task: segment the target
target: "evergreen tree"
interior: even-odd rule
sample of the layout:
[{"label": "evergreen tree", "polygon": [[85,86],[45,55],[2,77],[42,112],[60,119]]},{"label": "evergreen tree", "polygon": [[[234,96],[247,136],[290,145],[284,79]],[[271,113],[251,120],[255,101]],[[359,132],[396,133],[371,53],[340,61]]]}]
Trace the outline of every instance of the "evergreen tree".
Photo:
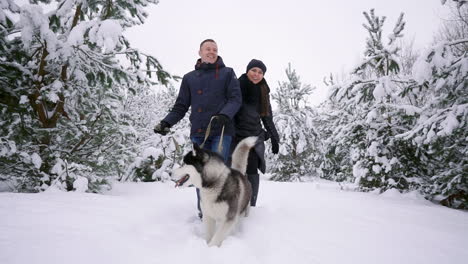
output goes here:
[{"label": "evergreen tree", "polygon": [[363,25],[369,34],[367,40],[364,60],[355,68],[349,81],[331,87],[331,105],[336,112],[329,121],[329,126],[333,126],[334,130],[326,141],[325,155],[322,167],[322,177],[338,180],[350,180],[348,173],[352,172],[352,179],[360,189],[365,190],[396,188],[403,189],[416,188],[418,171],[413,169],[407,161],[414,160],[415,151],[411,151],[412,147],[406,142],[396,139],[395,135],[405,131],[411,121],[405,121],[406,115],[406,109],[399,106],[405,104],[405,99],[400,96],[404,87],[412,82],[407,77],[399,75],[401,67],[399,60],[400,49],[397,43],[397,39],[401,38],[405,23],[401,13],[386,46],[382,39],[382,28],[386,17],[375,16],[374,9],[363,13],[368,23]]},{"label": "evergreen tree", "polygon": [[[445,30],[434,47],[423,53],[414,61],[414,55],[402,58],[406,61],[403,68],[399,48],[392,46],[400,35],[404,24],[401,15],[386,47],[381,40],[381,27],[385,18],[376,17],[373,11],[365,15],[368,23],[365,27],[369,33],[364,61],[356,69],[349,80],[340,83],[328,82],[331,87],[330,100],[322,106],[323,117],[321,133],[324,143],[324,156],[321,168],[322,177],[338,181],[352,181],[362,190],[397,188],[401,190],[417,189],[424,192],[428,198],[439,201],[445,205],[457,208],[468,208],[467,145],[468,80],[467,37],[468,24],[466,19],[467,7],[462,1],[456,1],[458,10]],[[409,65],[413,65],[412,72],[408,71]]]},{"label": "evergreen tree", "polygon": [[423,53],[414,66],[413,73],[417,85],[407,87],[405,93],[411,95],[418,107],[414,114],[416,121],[410,130],[397,136],[413,142],[418,146],[418,151],[426,154],[423,162],[427,169],[427,180],[424,186],[424,192],[434,199],[441,200],[442,204],[458,208],[468,208],[468,150],[468,145],[466,141],[468,137],[468,51],[468,22],[466,18],[468,13],[468,5],[459,4],[457,15],[451,17],[452,24],[448,27],[450,31],[442,35],[448,38],[443,39],[432,48]]},{"label": "evergreen tree", "polygon": [[281,145],[279,155],[268,164],[272,164],[272,180],[289,181],[301,180],[301,177],[315,174],[319,164],[318,160],[320,147],[317,134],[314,127],[314,119],[315,111],[307,105],[306,98],[315,90],[309,85],[303,85],[295,70],[291,69],[290,63],[286,71],[285,70],[288,81],[280,83],[276,92],[271,96],[277,103],[279,109],[274,115],[274,121],[280,133],[280,139]]},{"label": "evergreen tree", "polygon": [[[154,57],[146,55],[132,48],[122,33],[126,28],[143,23],[148,14],[143,9],[149,4],[156,4],[157,0],[132,1],[72,0],[59,0],[54,6],[47,0],[37,0],[20,8],[9,0],[2,0],[0,17],[1,29],[0,68],[2,87],[0,106],[2,129],[0,156],[2,176],[15,184],[17,191],[38,191],[52,185],[72,191],[74,181],[84,177],[89,183],[90,191],[98,191],[100,185],[106,182],[107,175],[118,174],[119,158],[128,141],[133,137],[127,115],[124,111],[123,102],[129,90],[158,83],[166,84],[171,77]],[[5,17],[8,12],[21,14],[18,21]],[[45,14],[38,3],[46,4],[51,10]]]}]

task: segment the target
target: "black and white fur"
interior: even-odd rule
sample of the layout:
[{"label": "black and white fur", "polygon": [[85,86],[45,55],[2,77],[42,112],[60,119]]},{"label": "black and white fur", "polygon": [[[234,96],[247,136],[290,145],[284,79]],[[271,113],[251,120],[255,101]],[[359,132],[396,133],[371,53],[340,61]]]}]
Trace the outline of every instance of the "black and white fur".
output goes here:
[{"label": "black and white fur", "polygon": [[222,157],[218,154],[207,150],[201,149],[198,145],[194,144],[194,150],[188,153],[184,158],[184,166],[173,171],[173,178],[176,182],[176,186],[188,186],[193,185],[200,189],[200,203],[203,216],[203,222],[205,226],[205,238],[209,246],[220,246],[225,238],[232,230],[239,220],[241,216],[248,216],[250,205],[250,200],[252,191],[250,183],[245,175],[247,165],[247,161],[250,149],[256,144],[257,137],[250,137],[240,141],[232,155],[232,168],[226,166]]}]

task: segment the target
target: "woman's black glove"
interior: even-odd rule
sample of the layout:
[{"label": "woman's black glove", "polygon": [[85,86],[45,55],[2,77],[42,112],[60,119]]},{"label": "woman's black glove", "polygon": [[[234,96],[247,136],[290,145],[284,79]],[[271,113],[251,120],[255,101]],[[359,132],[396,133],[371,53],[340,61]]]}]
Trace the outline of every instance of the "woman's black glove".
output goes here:
[{"label": "woman's black glove", "polygon": [[279,143],[276,139],[272,137],[271,139],[272,149],[272,153],[274,154],[278,154],[279,150]]},{"label": "woman's black glove", "polygon": [[273,120],[272,116],[266,116],[261,118],[266,129],[265,138],[270,138],[272,146],[272,153],[274,154],[278,154],[279,152],[279,135],[273,122]]},{"label": "woman's black glove", "polygon": [[263,129],[264,135],[264,141],[266,141],[270,139],[271,137],[270,131],[269,133],[267,130]]}]

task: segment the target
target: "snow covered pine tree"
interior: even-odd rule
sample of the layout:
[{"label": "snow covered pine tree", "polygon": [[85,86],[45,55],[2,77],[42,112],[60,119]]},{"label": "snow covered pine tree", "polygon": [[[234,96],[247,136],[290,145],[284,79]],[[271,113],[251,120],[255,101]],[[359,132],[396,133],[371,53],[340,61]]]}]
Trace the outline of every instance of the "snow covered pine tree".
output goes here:
[{"label": "snow covered pine tree", "polygon": [[288,81],[280,83],[278,88],[272,97],[277,103],[279,109],[274,115],[274,121],[280,133],[280,138],[281,145],[278,157],[270,158],[274,160],[267,164],[271,164],[272,180],[285,181],[296,181],[307,175],[317,175],[316,171],[319,165],[320,147],[318,137],[314,127],[313,119],[316,114],[314,110],[307,104],[307,97],[313,92],[314,88],[309,85],[303,85],[299,77],[289,64],[287,69],[285,70]]},{"label": "snow covered pine tree", "polygon": [[[98,191],[109,175],[118,174],[117,168],[122,167],[121,161],[127,138],[133,137],[127,121],[130,117],[123,111],[123,100],[131,87],[152,85],[156,82],[166,84],[171,77],[154,57],[146,55],[132,48],[122,33],[126,28],[143,23],[147,15],[143,8],[150,4],[156,4],[158,0],[118,1],[86,0],[59,0],[52,4],[50,0],[36,0],[20,8],[13,0],[1,0],[0,19],[0,79],[1,93],[0,110],[1,114],[0,159],[1,179],[8,181],[11,187],[18,191],[34,191],[43,190],[51,186],[67,190],[76,189]],[[41,6],[48,8],[46,13]]]},{"label": "snow covered pine tree", "polygon": [[[327,175],[327,173],[352,173],[355,183],[363,190],[372,190],[378,188],[382,191],[391,188],[397,188],[403,190],[414,188],[418,185],[418,172],[412,165],[415,153],[406,141],[397,139],[395,135],[405,130],[406,123],[405,119],[406,113],[405,108],[399,105],[405,105],[405,99],[400,96],[404,88],[412,82],[408,77],[399,75],[400,69],[399,55],[400,49],[396,40],[401,37],[405,24],[402,13],[389,37],[388,45],[384,45],[382,38],[382,28],[386,18],[376,16],[373,9],[363,13],[368,23],[363,25],[369,34],[366,43],[365,59],[354,70],[349,81],[333,86],[330,99],[342,114],[336,114],[333,122],[338,125],[327,141],[323,169],[325,179],[337,177],[343,179],[342,175]],[[334,160],[337,151],[347,153],[338,160]]]},{"label": "snow covered pine tree", "polygon": [[[382,26],[385,19],[374,16],[373,10],[365,15],[368,23],[365,27],[369,33],[364,61],[354,71],[349,81],[332,86],[330,101],[328,105],[328,124],[329,137],[325,139],[325,155],[321,169],[323,177],[339,181],[353,179],[359,189],[367,190],[396,188],[403,191],[416,190],[423,192],[428,198],[454,208],[468,208],[467,146],[468,86],[468,64],[467,53],[468,41],[467,6],[464,1],[456,1],[457,16],[449,20],[452,25],[448,26],[441,41],[421,55],[414,64],[412,72],[407,71],[401,72],[399,47],[395,45],[395,40],[400,37],[404,25],[401,15],[386,48],[381,39]],[[348,177],[351,171],[353,177]]]},{"label": "snow covered pine tree", "polygon": [[413,114],[415,121],[411,129],[396,136],[411,141],[417,146],[418,152],[424,153],[422,163],[426,168],[426,174],[423,191],[430,198],[440,202],[444,205],[467,210],[468,206],[468,89],[468,6],[465,1],[455,1],[454,12],[446,22],[438,42],[435,46],[425,51],[419,58],[413,68],[413,76],[417,84],[407,87],[405,94],[412,97],[416,107]]}]

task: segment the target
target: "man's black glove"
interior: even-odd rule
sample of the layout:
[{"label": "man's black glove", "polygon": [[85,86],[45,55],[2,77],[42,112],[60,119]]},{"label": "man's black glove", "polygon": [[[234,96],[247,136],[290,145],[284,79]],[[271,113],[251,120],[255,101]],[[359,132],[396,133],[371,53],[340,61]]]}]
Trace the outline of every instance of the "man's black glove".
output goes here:
[{"label": "man's black glove", "polygon": [[162,121],[154,127],[154,132],[163,135],[167,135],[170,131],[170,126],[167,122],[163,121]]},{"label": "man's black glove", "polygon": [[223,114],[217,114],[219,115],[214,115],[215,118],[213,120],[214,123],[219,125],[221,127],[226,125],[230,122],[230,118],[227,116]]},{"label": "man's black glove", "polygon": [[272,149],[272,153],[274,154],[278,154],[279,150],[279,145],[278,141],[274,138],[271,138]]}]

